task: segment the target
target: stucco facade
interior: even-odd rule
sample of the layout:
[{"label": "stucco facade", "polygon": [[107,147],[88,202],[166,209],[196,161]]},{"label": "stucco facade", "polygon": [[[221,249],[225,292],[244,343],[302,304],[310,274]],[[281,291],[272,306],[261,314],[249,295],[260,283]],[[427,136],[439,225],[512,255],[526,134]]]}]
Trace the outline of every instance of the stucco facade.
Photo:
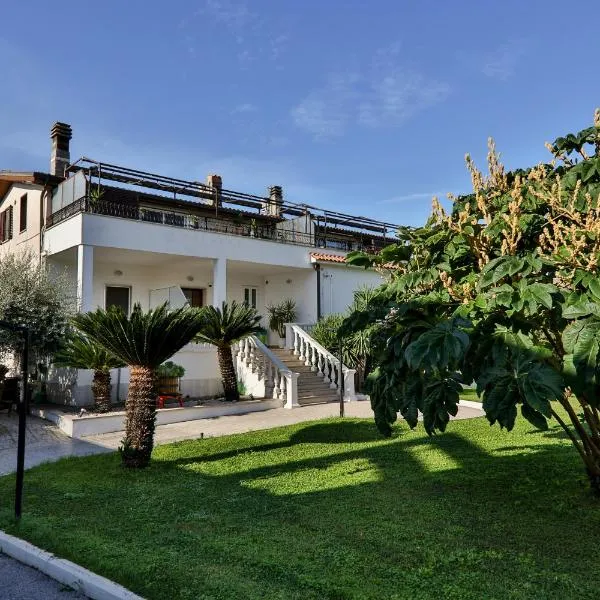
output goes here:
[{"label": "stucco facade", "polygon": [[[290,297],[296,301],[298,323],[315,323],[319,316],[346,310],[360,286],[376,287],[383,280],[378,273],[348,266],[343,261],[348,251],[362,248],[374,251],[386,243],[386,232],[391,232],[394,226],[372,220],[285,202],[281,186],[270,186],[268,196],[260,197],[223,189],[221,176],[209,175],[206,185],[82,159],[70,165],[69,156],[70,126],[57,122],[52,129],[51,174],[0,172],[0,219],[5,211],[10,211],[10,231],[0,229],[0,254],[28,249],[42,260],[51,273],[66,274],[78,311],[88,311],[107,306],[107,297],[119,295],[129,311],[136,302],[147,310],[168,299],[175,306],[182,306],[191,293],[197,303],[220,306],[223,301],[251,301],[266,323],[267,307]],[[181,392],[194,398],[219,394],[220,381],[214,348],[200,344],[190,344],[172,359],[186,367]],[[55,372],[49,389],[54,401],[83,405],[90,403],[91,372],[72,373],[65,371]],[[113,374],[114,396],[124,400],[128,379],[127,368]],[[281,340],[271,332],[267,342],[275,345]],[[314,254],[318,247],[326,254]]]}]

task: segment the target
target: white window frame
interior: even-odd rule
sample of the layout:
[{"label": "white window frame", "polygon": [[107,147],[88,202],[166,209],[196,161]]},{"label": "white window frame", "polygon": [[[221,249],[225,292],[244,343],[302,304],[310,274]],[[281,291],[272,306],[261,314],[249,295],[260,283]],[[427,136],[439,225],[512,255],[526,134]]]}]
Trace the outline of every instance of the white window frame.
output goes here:
[{"label": "white window frame", "polygon": [[[258,288],[255,286],[243,286],[243,302],[246,306],[250,306],[256,310],[258,310]],[[252,293],[254,290],[254,306],[252,303]],[[246,299],[246,292],[248,292],[248,302]]]}]

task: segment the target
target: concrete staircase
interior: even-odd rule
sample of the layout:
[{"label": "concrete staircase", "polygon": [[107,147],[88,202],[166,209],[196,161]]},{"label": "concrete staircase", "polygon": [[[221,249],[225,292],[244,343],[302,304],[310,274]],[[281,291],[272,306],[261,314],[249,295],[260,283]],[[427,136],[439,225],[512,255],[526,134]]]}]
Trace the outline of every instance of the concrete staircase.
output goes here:
[{"label": "concrete staircase", "polygon": [[298,403],[302,406],[332,402],[339,402],[339,392],[335,389],[331,389],[329,383],[325,383],[322,377],[315,372],[289,350],[277,348],[269,348],[292,372],[299,373],[298,384]]}]

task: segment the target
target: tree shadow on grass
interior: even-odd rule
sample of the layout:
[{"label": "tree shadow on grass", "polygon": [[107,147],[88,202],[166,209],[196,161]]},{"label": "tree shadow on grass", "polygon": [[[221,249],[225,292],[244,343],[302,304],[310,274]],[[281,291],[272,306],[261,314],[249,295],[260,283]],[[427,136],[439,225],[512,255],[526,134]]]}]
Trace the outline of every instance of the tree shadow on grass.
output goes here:
[{"label": "tree shadow on grass", "polygon": [[326,422],[307,425],[292,435],[290,439],[292,444],[305,443],[344,444],[361,443],[379,441],[385,439],[372,421],[363,420],[359,421],[345,421],[337,420],[330,423]]},{"label": "tree shadow on grass", "polygon": [[[187,456],[174,459],[158,456],[153,459],[160,463],[181,464],[204,462],[216,462],[235,457],[248,452],[268,452],[274,450],[291,447],[300,444],[358,444],[386,440],[375,427],[374,423],[366,420],[352,420],[342,421],[334,420],[330,422],[308,424],[294,433],[286,440],[270,444],[254,445],[250,442],[229,451]],[[201,440],[189,440],[177,443],[183,449],[187,447],[192,448],[198,444],[202,444]]]},{"label": "tree shadow on grass", "polygon": [[[582,597],[600,583],[597,574],[581,579],[584,568],[564,567],[561,557],[587,557],[600,519],[581,501],[582,491],[573,492],[577,458],[570,446],[549,443],[531,447],[526,454],[501,455],[501,443],[487,451],[455,431],[431,438],[406,434],[382,442],[371,422],[335,421],[303,425],[281,441],[252,447],[252,436],[231,451],[205,455],[202,444],[182,448],[188,457],[158,460],[155,468],[122,477],[114,476],[113,488],[91,496],[82,476],[80,486],[85,497],[70,502],[62,496],[40,493],[39,515],[55,510],[70,527],[60,528],[56,516],[51,520],[54,552],[75,546],[82,531],[83,547],[68,555],[75,560],[86,555],[90,569],[110,560],[113,569],[101,574],[120,576],[123,583],[136,582],[136,590],[148,597],[174,597],[183,584],[193,597],[266,598],[387,598],[396,590],[399,598],[459,597],[570,598],[579,579]],[[248,452],[266,453],[276,451],[262,463],[241,459],[235,471],[212,463]],[[181,463],[209,462],[204,471],[180,469]],[[98,537],[98,547],[85,547],[91,531]],[[550,577],[554,565],[563,568],[560,579]],[[107,465],[111,457],[95,457],[98,466]],[[578,500],[571,506],[558,502],[566,496]],[[531,580],[539,583],[529,589],[521,585]]]}]

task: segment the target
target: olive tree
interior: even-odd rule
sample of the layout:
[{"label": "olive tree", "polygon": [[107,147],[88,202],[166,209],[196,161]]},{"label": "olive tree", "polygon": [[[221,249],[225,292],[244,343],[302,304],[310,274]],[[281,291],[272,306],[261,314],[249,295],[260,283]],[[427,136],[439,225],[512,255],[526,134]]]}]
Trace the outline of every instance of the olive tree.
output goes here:
[{"label": "olive tree", "polygon": [[[31,338],[30,349],[32,360],[36,363],[44,362],[47,358],[59,349],[67,326],[68,320],[75,307],[75,302],[69,291],[69,284],[63,275],[52,277],[38,257],[30,251],[23,251],[0,256],[0,319],[19,326],[25,325],[30,331]],[[18,364],[23,342],[21,334],[2,329],[0,333],[0,353],[12,357]]]}]

